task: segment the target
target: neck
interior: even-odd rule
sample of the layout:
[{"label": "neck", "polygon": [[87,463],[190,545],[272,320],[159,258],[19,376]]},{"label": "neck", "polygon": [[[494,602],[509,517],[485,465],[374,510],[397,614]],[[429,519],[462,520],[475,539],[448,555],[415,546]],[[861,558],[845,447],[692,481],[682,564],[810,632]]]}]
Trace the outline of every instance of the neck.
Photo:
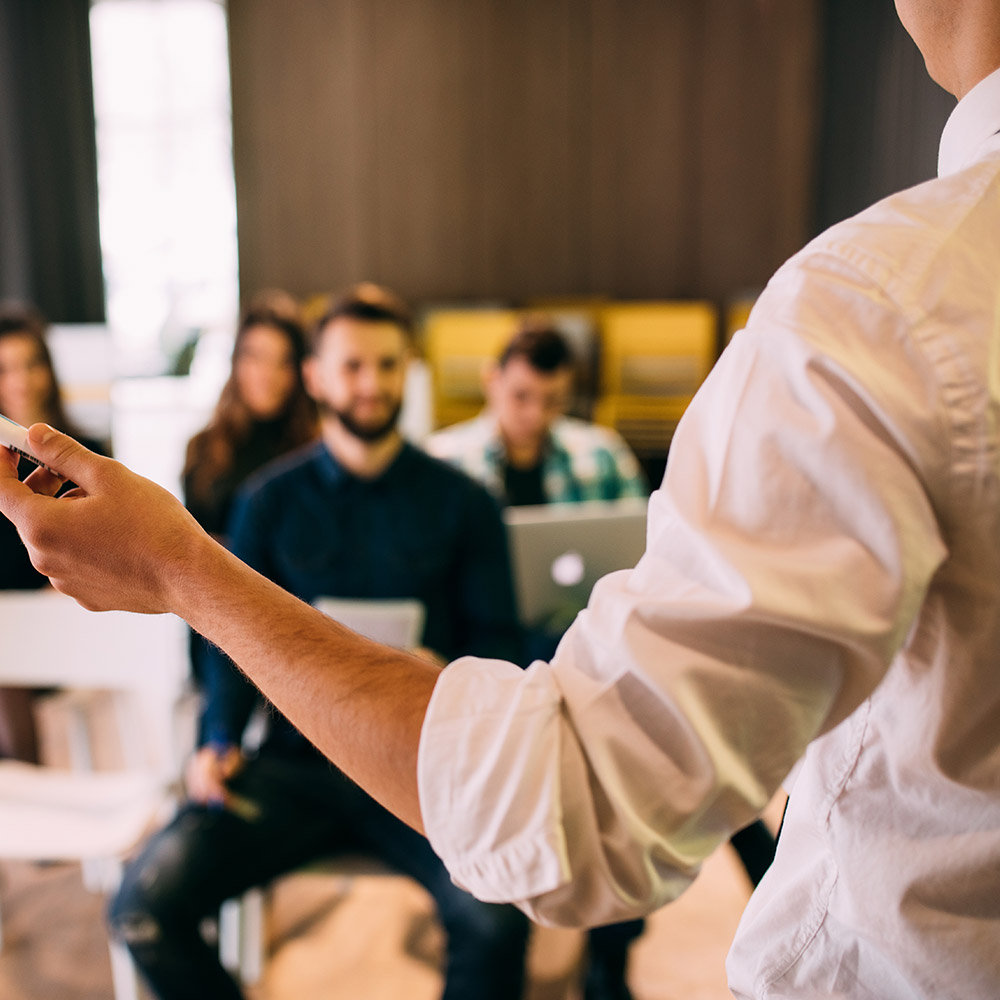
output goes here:
[{"label": "neck", "polygon": [[515,444],[504,438],[504,452],[508,464],[516,468],[530,468],[538,464],[542,455],[544,440],[531,443]]},{"label": "neck", "polygon": [[363,441],[347,431],[336,418],[325,418],[322,423],[321,435],[324,444],[341,465],[358,478],[373,479],[380,475],[398,455],[403,445],[403,437],[396,429],[376,442]]},{"label": "neck", "polygon": [[997,69],[1000,69],[1000,62],[992,59],[984,59],[979,63],[967,66],[965,74],[961,76],[953,92],[959,101],[980,82]]},{"label": "neck", "polygon": [[977,5],[969,16],[955,22],[950,41],[944,50],[943,57],[945,79],[938,79],[939,83],[960,100],[979,83],[1000,66],[1000,3],[990,2]]}]

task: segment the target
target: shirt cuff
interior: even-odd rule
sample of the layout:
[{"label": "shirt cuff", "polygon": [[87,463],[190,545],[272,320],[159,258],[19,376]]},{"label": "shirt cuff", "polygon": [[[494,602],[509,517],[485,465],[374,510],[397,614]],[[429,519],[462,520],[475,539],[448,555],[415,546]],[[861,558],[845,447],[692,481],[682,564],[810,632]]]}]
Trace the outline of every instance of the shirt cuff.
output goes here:
[{"label": "shirt cuff", "polygon": [[570,880],[570,869],[559,807],[559,696],[553,680],[547,671],[533,667],[525,671],[509,663],[465,657],[448,666],[439,676],[423,722],[418,758],[418,785],[423,822],[429,841],[456,883],[483,901],[520,903],[555,890]]}]

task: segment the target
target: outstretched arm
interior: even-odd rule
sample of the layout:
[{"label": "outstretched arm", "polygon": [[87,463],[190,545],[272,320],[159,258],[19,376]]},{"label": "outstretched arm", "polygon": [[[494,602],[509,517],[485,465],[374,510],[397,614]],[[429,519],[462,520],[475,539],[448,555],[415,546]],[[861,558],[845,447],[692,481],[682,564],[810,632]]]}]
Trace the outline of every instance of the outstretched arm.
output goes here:
[{"label": "outstretched arm", "polygon": [[98,456],[43,424],[30,428],[30,445],[44,463],[79,486],[56,500],[52,495],[62,483],[40,468],[24,483],[18,483],[14,461],[0,461],[0,511],[16,524],[36,567],[51,579],[54,586],[91,610],[119,609],[145,613],[174,612],[227,653],[268,697],[318,748],[370,793],[409,824],[422,828],[416,782],[416,760],[422,720],[440,670],[422,659],[365,640],[295,598],[245,565],[209,537],[171,494],[114,461]]}]

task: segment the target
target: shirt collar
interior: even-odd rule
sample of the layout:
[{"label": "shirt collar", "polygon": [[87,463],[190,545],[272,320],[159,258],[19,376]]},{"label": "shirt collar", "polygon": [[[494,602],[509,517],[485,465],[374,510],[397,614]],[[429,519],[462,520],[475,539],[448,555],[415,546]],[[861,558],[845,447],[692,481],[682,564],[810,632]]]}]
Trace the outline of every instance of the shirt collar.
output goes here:
[{"label": "shirt collar", "polygon": [[387,481],[393,476],[405,471],[407,465],[416,449],[404,441],[400,450],[386,469],[377,478],[370,480],[362,480],[342,465],[321,440],[315,446],[316,450],[315,459],[321,476],[328,485],[335,486],[354,481],[358,482],[373,483]]},{"label": "shirt collar", "polygon": [[484,441],[484,453],[488,462],[498,465],[503,463],[505,451],[497,419],[490,410],[487,408],[481,411],[477,419],[479,431]]},{"label": "shirt collar", "polygon": [[984,143],[1000,130],[1000,67],[982,80],[966,94],[953,111],[944,128],[939,149],[938,176],[946,176],[965,168],[975,161]]},{"label": "shirt collar", "polygon": [[[477,419],[481,421],[479,425],[486,437],[486,441],[484,450],[487,460],[499,466],[506,463],[506,453],[498,421],[494,414],[487,408],[482,411]],[[549,454],[563,450],[556,440],[552,428],[542,449],[541,460],[543,464]]]}]

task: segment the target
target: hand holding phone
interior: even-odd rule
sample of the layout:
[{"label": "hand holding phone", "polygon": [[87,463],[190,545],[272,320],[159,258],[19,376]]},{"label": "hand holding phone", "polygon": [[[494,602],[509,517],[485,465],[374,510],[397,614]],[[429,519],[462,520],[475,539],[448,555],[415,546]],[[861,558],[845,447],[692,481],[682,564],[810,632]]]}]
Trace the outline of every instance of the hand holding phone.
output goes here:
[{"label": "hand holding phone", "polygon": [[39,460],[30,449],[27,437],[27,429],[21,425],[0,414],[0,445],[4,446],[54,475],[59,475]]}]

